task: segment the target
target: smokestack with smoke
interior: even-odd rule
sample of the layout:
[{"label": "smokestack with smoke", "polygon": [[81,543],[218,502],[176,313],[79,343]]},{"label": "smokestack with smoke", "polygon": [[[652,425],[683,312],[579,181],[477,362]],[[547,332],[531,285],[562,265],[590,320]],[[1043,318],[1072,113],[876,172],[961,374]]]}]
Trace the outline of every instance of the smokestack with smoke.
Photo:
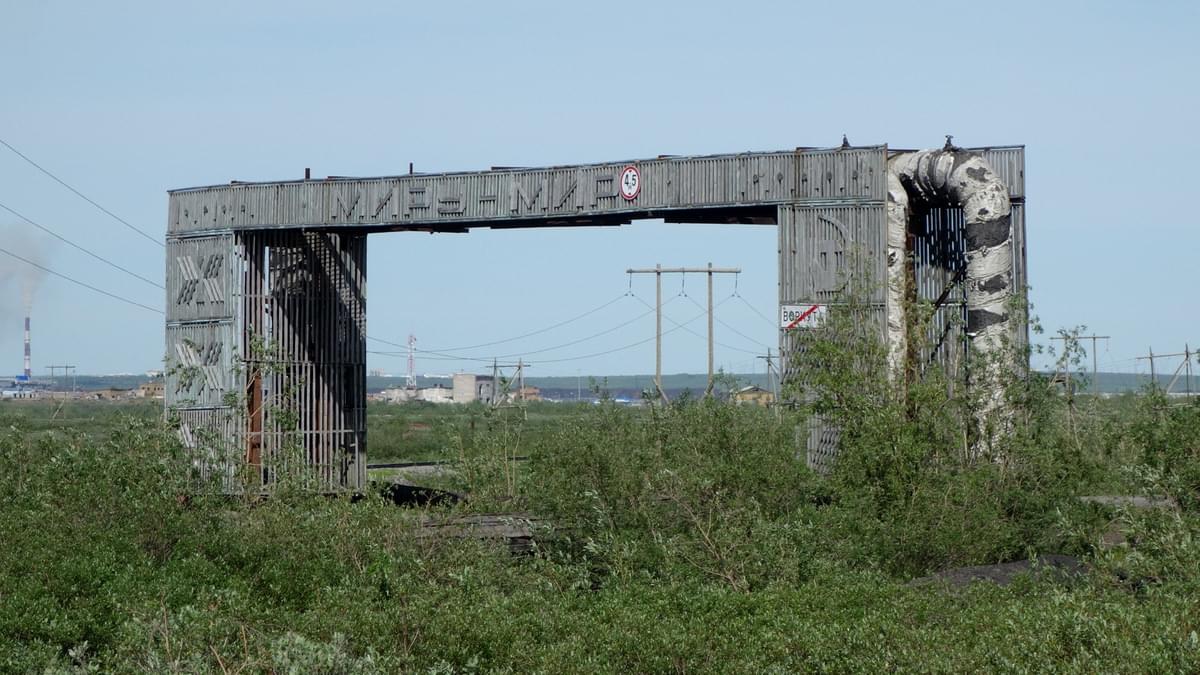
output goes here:
[{"label": "smokestack with smoke", "polygon": [[[30,325],[34,298],[38,288],[46,275],[43,271],[26,263],[0,253],[0,317],[24,316],[24,376],[31,377]],[[0,229],[0,241],[4,242],[5,248],[42,265],[46,257],[46,247],[24,227],[15,225],[2,225]],[[5,321],[8,326],[16,326]]]},{"label": "smokestack with smoke", "polygon": [[28,312],[25,318],[24,339],[24,375],[27,380],[32,379],[31,349],[30,318]]}]

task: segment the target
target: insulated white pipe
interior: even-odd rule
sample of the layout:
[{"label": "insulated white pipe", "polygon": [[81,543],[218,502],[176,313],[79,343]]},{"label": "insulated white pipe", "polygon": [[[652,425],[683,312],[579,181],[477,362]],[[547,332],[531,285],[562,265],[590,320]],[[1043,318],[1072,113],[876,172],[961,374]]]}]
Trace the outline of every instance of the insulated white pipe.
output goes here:
[{"label": "insulated white pipe", "polygon": [[887,181],[886,266],[886,311],[889,378],[896,384],[904,381],[908,346],[907,333],[906,304],[909,281],[907,277],[909,204],[908,195],[896,173],[889,169]]},{"label": "insulated white pipe", "polygon": [[[976,410],[977,451],[991,446],[1011,425],[1011,416],[1004,397],[1003,376],[1012,370],[1005,353],[1014,332],[1007,302],[1011,299],[1013,267],[1011,209],[1008,188],[980,154],[948,147],[941,150],[928,150],[898,155],[889,160],[889,197],[893,178],[904,187],[910,199],[933,204],[950,203],[960,205],[964,212],[966,273],[967,333],[973,350],[982,357],[985,367],[976,383],[983,388],[980,407]],[[889,198],[889,332],[893,321],[890,259],[893,231],[893,207]],[[904,326],[903,302],[898,302],[896,308],[898,326]]]}]

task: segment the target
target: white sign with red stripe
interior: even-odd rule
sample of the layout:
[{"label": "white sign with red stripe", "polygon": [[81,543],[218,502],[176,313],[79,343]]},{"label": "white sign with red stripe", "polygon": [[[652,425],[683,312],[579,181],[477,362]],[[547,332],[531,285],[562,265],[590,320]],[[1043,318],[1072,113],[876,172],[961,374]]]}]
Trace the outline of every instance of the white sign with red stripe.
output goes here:
[{"label": "white sign with red stripe", "polygon": [[813,305],[804,304],[800,305],[781,305],[781,328],[788,330],[799,328],[815,328],[824,322],[828,309],[828,305],[812,304]]}]

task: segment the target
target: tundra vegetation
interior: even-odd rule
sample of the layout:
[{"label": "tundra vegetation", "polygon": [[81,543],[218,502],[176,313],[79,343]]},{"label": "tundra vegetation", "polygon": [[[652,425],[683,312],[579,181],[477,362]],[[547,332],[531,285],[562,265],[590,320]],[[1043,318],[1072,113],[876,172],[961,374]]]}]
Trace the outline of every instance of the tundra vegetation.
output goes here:
[{"label": "tundra vegetation", "polygon": [[[361,500],[310,494],[284,480],[270,499],[222,497],[183,483],[186,459],[176,437],[158,421],[152,408],[66,407],[70,425],[50,421],[53,407],[0,405],[0,672],[657,672],[938,671],[1197,672],[1200,662],[1200,401],[1170,400],[1155,389],[1106,400],[1070,394],[1036,374],[1012,373],[1003,392],[1019,413],[994,455],[977,456],[969,438],[973,393],[931,366],[900,381],[887,377],[887,352],[871,340],[857,340],[854,312],[846,311],[806,339],[799,364],[809,368],[794,410],[768,410],[711,400],[682,400],[665,407],[533,405],[528,410],[473,407],[372,406],[370,440],[394,459],[450,459],[456,472],[437,480],[470,498],[457,504],[404,509],[372,494]],[[421,523],[476,513],[518,513],[539,515],[534,551],[513,556],[502,543],[421,536]],[[1075,578],[1031,572],[1008,585],[912,583],[942,569],[1035,558],[1039,554],[1077,555],[1088,570]],[[816,413],[841,431],[841,457],[831,475],[815,475],[797,457],[797,431]],[[1140,509],[1081,501],[1095,493],[1166,496],[1176,507]]]}]

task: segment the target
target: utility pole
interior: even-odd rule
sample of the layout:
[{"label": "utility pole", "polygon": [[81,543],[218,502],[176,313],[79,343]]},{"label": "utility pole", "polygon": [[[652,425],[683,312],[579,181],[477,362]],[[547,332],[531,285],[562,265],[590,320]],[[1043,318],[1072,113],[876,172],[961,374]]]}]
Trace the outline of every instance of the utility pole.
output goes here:
[{"label": "utility pole", "polygon": [[417,389],[417,383],[415,371],[415,345],[417,340],[414,334],[408,335],[408,350],[406,388],[412,390]]},{"label": "utility pole", "polygon": [[1188,367],[1188,400],[1192,399],[1192,348],[1184,341],[1183,348],[1183,363],[1186,363]]},{"label": "utility pole", "polygon": [[[1101,336],[1093,335],[1067,336],[1061,336],[1051,337],[1052,340],[1064,340],[1064,350],[1068,349],[1070,340],[1076,342],[1081,339],[1089,339],[1092,341],[1093,373],[1092,389],[1093,395],[1099,395],[1099,388],[1097,364],[1097,358],[1096,341],[1100,339],[1109,340],[1111,336]],[[1070,375],[1069,366],[1065,365],[1068,388],[1070,388]]]},{"label": "utility pole", "polygon": [[662,271],[661,264],[656,264],[656,362],[655,381],[657,392],[665,404],[668,400],[662,385],[661,374],[662,352]]},{"label": "utility pole", "polygon": [[741,272],[741,268],[714,268],[711,262],[704,268],[664,268],[659,263],[653,268],[639,269],[627,268],[627,274],[656,274],[656,359],[655,384],[659,396],[664,403],[669,402],[662,385],[661,369],[662,358],[662,274],[706,273],[708,277],[708,379],[706,396],[710,396],[714,385],[713,352],[714,339],[713,326],[712,274],[737,274]]},{"label": "utility pole", "polygon": [[[514,363],[501,363],[494,357],[492,375],[492,390],[488,402],[493,408],[505,403],[506,397],[510,403],[515,403],[519,399],[523,408],[525,400],[524,386],[525,387],[524,369],[530,365],[524,363],[523,358]],[[512,377],[505,376],[505,369],[511,369]],[[501,388],[502,378],[506,383],[505,388]],[[511,392],[514,385],[518,387],[517,392]]]},{"label": "utility pole", "polygon": [[781,378],[775,373],[775,367],[773,361],[774,357],[770,348],[765,356],[757,356],[758,359],[765,359],[766,363],[768,388],[771,392],[773,396],[773,407],[776,409],[777,419],[780,415],[780,394],[778,390],[778,384]]},{"label": "utility pole", "polygon": [[[77,367],[73,365],[46,365],[46,369],[50,371],[52,384],[58,385],[58,381],[56,377],[56,372],[61,370],[64,377],[68,375],[74,375],[74,369]],[[74,377],[73,379],[73,392],[74,390]]]},{"label": "utility pole", "polygon": [[713,267],[710,261],[707,266],[708,271],[707,276],[707,330],[708,348],[707,361],[708,379],[705,396],[711,398],[714,385],[714,351],[713,300]]},{"label": "utility pole", "polygon": [[1191,358],[1197,353],[1190,351],[1190,343],[1185,343],[1185,350],[1179,353],[1155,354],[1151,348],[1146,357],[1135,357],[1139,360],[1146,360],[1150,361],[1151,378],[1154,386],[1158,386],[1155,363],[1156,359],[1183,357],[1182,361],[1173,373],[1171,379],[1163,392],[1169,395],[1182,373],[1185,377],[1185,390],[1188,397],[1192,395],[1191,382],[1192,373]]}]

